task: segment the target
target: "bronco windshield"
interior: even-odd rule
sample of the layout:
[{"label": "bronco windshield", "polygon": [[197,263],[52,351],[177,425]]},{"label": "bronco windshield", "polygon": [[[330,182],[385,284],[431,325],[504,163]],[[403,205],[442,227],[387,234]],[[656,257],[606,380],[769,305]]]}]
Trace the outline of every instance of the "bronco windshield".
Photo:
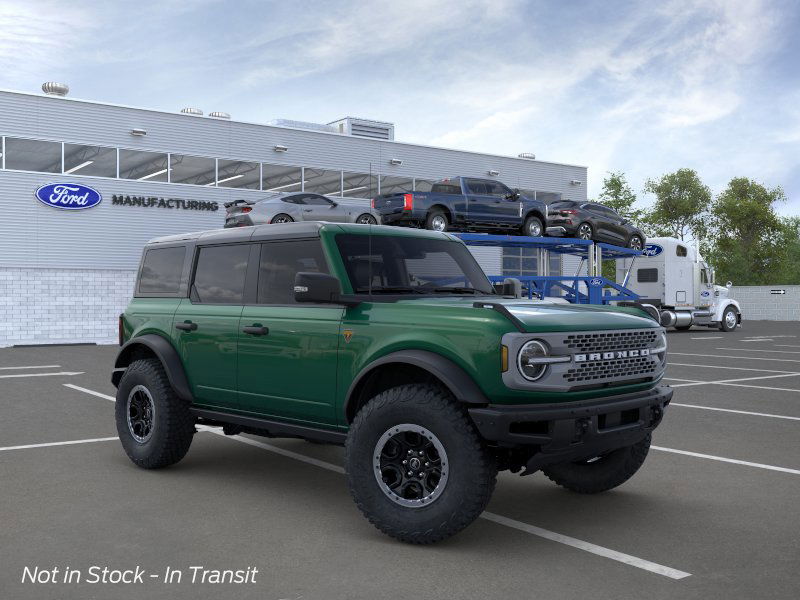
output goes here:
[{"label": "bronco windshield", "polygon": [[354,292],[360,294],[457,294],[470,295],[495,293],[490,282],[466,246],[458,242],[422,237],[341,234],[336,236],[336,242]]}]

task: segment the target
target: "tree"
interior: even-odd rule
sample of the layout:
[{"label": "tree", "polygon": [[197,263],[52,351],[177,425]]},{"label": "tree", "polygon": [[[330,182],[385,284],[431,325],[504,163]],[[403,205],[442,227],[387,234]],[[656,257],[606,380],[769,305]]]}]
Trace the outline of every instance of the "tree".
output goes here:
[{"label": "tree", "polygon": [[712,197],[710,189],[704,185],[694,170],[682,167],[675,172],[664,175],[658,180],[648,179],[645,184],[644,191],[656,195],[655,205],[644,215],[644,222],[650,233],[661,236],[672,236],[684,240],[691,238],[696,240],[704,238],[707,230],[705,221]]},{"label": "tree", "polygon": [[715,267],[720,281],[730,280],[739,285],[760,285],[781,283],[784,279],[792,277],[791,271],[796,269],[789,261],[789,248],[793,247],[797,252],[798,234],[796,219],[781,220],[776,213],[773,204],[786,199],[781,187],[770,189],[745,177],[731,179],[725,190],[716,197],[711,208],[711,224],[714,232],[710,239],[711,247],[708,258]]},{"label": "tree", "polygon": [[599,197],[599,202],[604,205],[614,210],[623,217],[631,221],[637,226],[641,220],[643,215],[643,211],[633,207],[637,199],[635,194],[627,181],[624,172],[608,172],[603,184],[603,189]]}]

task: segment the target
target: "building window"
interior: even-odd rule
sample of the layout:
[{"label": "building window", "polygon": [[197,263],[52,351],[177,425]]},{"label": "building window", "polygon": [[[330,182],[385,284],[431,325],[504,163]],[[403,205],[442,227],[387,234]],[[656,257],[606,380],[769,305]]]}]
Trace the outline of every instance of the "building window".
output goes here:
[{"label": "building window", "polygon": [[341,195],[341,171],[336,171],[313,168],[306,167],[304,170],[304,191],[327,195]]},{"label": "building window", "polygon": [[116,148],[70,144],[64,144],[64,174],[69,174],[104,177],[115,178],[117,174],[117,153]]},{"label": "building window", "polygon": [[177,183],[199,185],[214,185],[216,172],[216,160],[212,158],[200,157],[178,154],[170,154],[170,182]]},{"label": "building window", "polygon": [[413,179],[393,176],[382,176],[380,179],[380,194],[389,194],[409,192],[413,191]]},{"label": "building window", "polygon": [[273,192],[297,192],[302,190],[302,169],[299,167],[295,167],[267,164],[262,164],[262,190]]},{"label": "building window", "polygon": [[49,173],[62,173],[62,143],[6,137],[5,142],[5,169],[35,171]]},{"label": "building window", "polygon": [[343,197],[370,199],[378,195],[378,178],[376,175],[348,172],[343,172],[343,188],[342,193]]},{"label": "building window", "polygon": [[217,186],[222,187],[251,189],[260,190],[260,167],[259,163],[227,160],[220,159],[218,162],[218,175]]},{"label": "building window", "polygon": [[121,149],[119,152],[119,177],[125,179],[153,181],[154,182],[168,182],[168,158],[167,154],[161,153],[131,150]]}]

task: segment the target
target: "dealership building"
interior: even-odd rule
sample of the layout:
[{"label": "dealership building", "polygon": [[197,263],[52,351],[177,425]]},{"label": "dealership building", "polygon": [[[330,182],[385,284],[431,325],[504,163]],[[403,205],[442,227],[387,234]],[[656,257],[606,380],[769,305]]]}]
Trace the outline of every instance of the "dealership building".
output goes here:
[{"label": "dealership building", "polygon": [[[135,274],[144,242],[157,236],[223,227],[225,211],[223,204],[237,199],[258,199],[272,191],[309,191],[341,198],[341,202],[366,203],[377,194],[398,191],[428,191],[435,180],[456,175],[493,178],[546,200],[557,198],[586,200],[586,167],[540,161],[528,154],[510,157],[447,149],[395,141],[392,123],[349,117],[326,124],[279,120],[264,124],[237,121],[221,111],[205,114],[196,109],[167,112],[68,98],[66,85],[45,83],[43,95],[0,90],[0,209],[0,346],[21,344],[115,342],[117,319],[132,295]],[[518,249],[472,248],[488,274],[529,274],[561,272],[560,258],[553,257],[546,266]],[[49,194],[78,185],[96,190],[97,197],[80,209],[63,210],[39,200],[36,191],[46,185]]]}]

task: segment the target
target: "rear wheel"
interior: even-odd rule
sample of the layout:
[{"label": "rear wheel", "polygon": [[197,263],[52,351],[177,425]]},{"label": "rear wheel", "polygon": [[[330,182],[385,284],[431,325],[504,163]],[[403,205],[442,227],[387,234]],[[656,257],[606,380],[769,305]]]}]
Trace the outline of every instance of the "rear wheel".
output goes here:
[{"label": "rear wheel", "polygon": [[162,468],[178,462],[184,457],[190,447],[194,432],[194,419],[189,412],[188,404],[177,397],[170,384],[161,362],[156,359],[144,359],[135,361],[129,365],[122,377],[117,391],[115,412],[117,431],[124,450],[132,461],[139,466],[148,469]]},{"label": "rear wheel", "polygon": [[377,220],[373,215],[365,213],[361,215],[357,218],[355,222],[361,224],[377,224]]},{"label": "rear wheel", "polygon": [[581,223],[578,227],[576,233],[576,237],[580,239],[587,240],[591,240],[593,237],[593,230],[592,226],[588,223]]},{"label": "rear wheel", "polygon": [[725,309],[719,328],[725,332],[729,332],[733,331],[737,328],[738,324],[738,319],[737,314],[734,308],[729,306]]},{"label": "rear wheel", "polygon": [[544,229],[542,221],[539,217],[533,216],[528,216],[525,221],[522,230],[522,235],[532,237],[539,237],[543,235]]},{"label": "rear wheel", "polygon": [[609,490],[622,484],[635,474],[643,464],[648,453],[651,441],[651,437],[649,433],[646,438],[635,444],[615,450],[603,455],[580,461],[552,465],[542,469],[543,473],[555,483],[572,491],[584,494],[593,494]]},{"label": "rear wheel", "polygon": [[393,388],[375,396],[358,412],[348,434],[345,449],[345,464],[350,491],[359,509],[375,527],[392,537],[408,543],[427,544],[448,538],[463,529],[478,517],[488,503],[494,488],[497,470],[496,463],[483,444],[461,405],[447,392],[436,386],[424,384],[410,384]]},{"label": "rear wheel", "polygon": [[274,217],[269,223],[273,224],[289,223],[294,221],[291,216],[281,213]]},{"label": "rear wheel", "polygon": [[444,232],[448,230],[449,222],[447,216],[441,209],[433,209],[428,214],[426,219],[425,228],[429,230]]}]

